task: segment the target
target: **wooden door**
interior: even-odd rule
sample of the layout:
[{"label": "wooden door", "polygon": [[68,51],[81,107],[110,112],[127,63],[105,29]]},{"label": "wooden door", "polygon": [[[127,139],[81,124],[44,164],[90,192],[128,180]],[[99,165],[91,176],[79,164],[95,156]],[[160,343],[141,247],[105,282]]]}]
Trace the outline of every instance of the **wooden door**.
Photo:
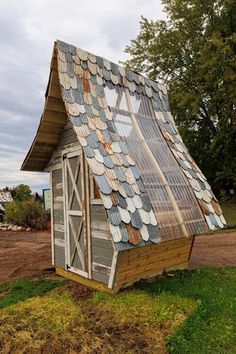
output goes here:
[{"label": "wooden door", "polygon": [[67,269],[86,277],[90,277],[91,272],[90,269],[90,255],[89,248],[90,242],[88,228],[88,206],[86,202],[86,197],[87,183],[85,178],[86,168],[84,158],[81,151],[77,151],[64,156],[64,179],[65,201],[66,234],[66,241]]}]

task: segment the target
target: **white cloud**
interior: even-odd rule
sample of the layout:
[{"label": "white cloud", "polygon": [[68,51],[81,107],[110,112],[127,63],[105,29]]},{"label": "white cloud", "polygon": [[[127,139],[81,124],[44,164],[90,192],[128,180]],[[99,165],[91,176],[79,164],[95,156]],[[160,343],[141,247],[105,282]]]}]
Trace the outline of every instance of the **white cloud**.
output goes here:
[{"label": "white cloud", "polygon": [[[0,185],[0,189],[6,186],[15,186],[21,183],[29,184],[33,190],[41,190],[43,186],[48,185],[49,183],[49,178],[48,173],[23,172],[19,170],[23,159],[24,155],[22,152],[17,152],[17,149],[15,149],[14,152],[8,152],[8,154],[1,154],[0,159],[0,166],[2,166],[1,171]],[[0,146],[1,149],[1,143]]]},{"label": "white cloud", "polygon": [[11,145],[0,143],[1,157],[3,154],[8,155],[9,155],[10,152],[17,152],[24,153],[24,149],[19,148]]},{"label": "white cloud", "polygon": [[33,0],[0,0],[0,45],[1,49],[0,74],[0,188],[6,185],[15,185],[19,183],[27,183],[35,189],[39,189],[48,183],[48,177],[43,174],[20,172],[20,167],[35,134],[43,107],[44,97],[48,77],[50,60],[53,44],[56,39],[60,39],[117,62],[125,60],[127,56],[123,51],[125,46],[138,34],[140,16],[156,19],[165,17],[162,10],[161,0],[122,0],[118,1],[112,0],[103,0],[99,1],[91,0]]}]

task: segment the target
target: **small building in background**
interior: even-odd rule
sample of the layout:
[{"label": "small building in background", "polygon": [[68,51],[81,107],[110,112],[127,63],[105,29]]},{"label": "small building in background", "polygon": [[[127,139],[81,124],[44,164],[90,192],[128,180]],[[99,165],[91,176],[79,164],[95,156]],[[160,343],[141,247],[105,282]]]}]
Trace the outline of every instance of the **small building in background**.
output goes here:
[{"label": "small building in background", "polygon": [[40,203],[43,203],[43,198],[40,194],[39,196],[39,193],[36,192],[36,194],[35,192],[33,196],[34,200],[35,201],[36,201]]},{"label": "small building in background", "polygon": [[51,210],[51,190],[49,189],[44,189],[42,190],[43,194],[43,198],[44,208],[46,210]]},{"label": "small building in background", "polygon": [[11,194],[9,191],[0,191],[0,221],[2,221],[5,209],[5,205],[13,201]]}]

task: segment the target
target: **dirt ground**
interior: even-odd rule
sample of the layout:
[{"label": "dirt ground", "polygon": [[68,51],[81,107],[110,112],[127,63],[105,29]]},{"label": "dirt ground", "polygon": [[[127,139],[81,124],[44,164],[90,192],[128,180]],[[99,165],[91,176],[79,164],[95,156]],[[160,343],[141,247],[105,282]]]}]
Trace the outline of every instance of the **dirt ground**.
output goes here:
[{"label": "dirt ground", "polygon": [[[49,231],[39,232],[22,232],[0,231],[0,281],[7,281],[26,277],[30,279],[39,278],[57,277],[51,264],[51,247],[50,245],[51,239]],[[222,234],[197,236],[195,239],[195,244],[193,248],[190,263],[190,268],[196,268],[203,265],[219,266],[220,267],[236,265],[236,232]]]},{"label": "dirt ground", "polygon": [[42,278],[54,276],[54,271],[51,264],[51,246],[50,244],[51,240],[50,231],[38,232],[22,232],[0,231],[0,281],[4,281],[22,278],[26,277],[30,279],[44,277]]},{"label": "dirt ground", "polygon": [[220,267],[236,266],[236,232],[232,232],[228,233],[215,234],[196,236],[190,259],[189,266],[191,268],[197,268],[201,266],[207,265],[211,266]]}]

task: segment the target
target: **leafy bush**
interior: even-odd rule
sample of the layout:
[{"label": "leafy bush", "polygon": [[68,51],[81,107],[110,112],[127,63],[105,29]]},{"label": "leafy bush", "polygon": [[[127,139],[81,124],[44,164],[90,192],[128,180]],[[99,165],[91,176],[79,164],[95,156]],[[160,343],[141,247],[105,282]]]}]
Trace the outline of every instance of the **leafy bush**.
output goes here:
[{"label": "leafy bush", "polygon": [[16,224],[18,224],[18,215],[19,217],[18,207],[17,203],[13,202],[7,203],[5,206],[5,210],[4,221]]},{"label": "leafy bush", "polygon": [[21,202],[27,199],[27,200],[32,196],[32,192],[29,186],[24,184],[21,184],[11,189],[10,190],[13,200],[17,202]]},{"label": "leafy bush", "polygon": [[32,228],[38,229],[42,229],[46,228],[47,219],[47,215],[41,204],[37,201],[30,199],[29,200],[25,200],[21,202],[16,202],[14,201],[6,205],[5,212],[4,221],[8,222],[22,226],[28,226]]}]

